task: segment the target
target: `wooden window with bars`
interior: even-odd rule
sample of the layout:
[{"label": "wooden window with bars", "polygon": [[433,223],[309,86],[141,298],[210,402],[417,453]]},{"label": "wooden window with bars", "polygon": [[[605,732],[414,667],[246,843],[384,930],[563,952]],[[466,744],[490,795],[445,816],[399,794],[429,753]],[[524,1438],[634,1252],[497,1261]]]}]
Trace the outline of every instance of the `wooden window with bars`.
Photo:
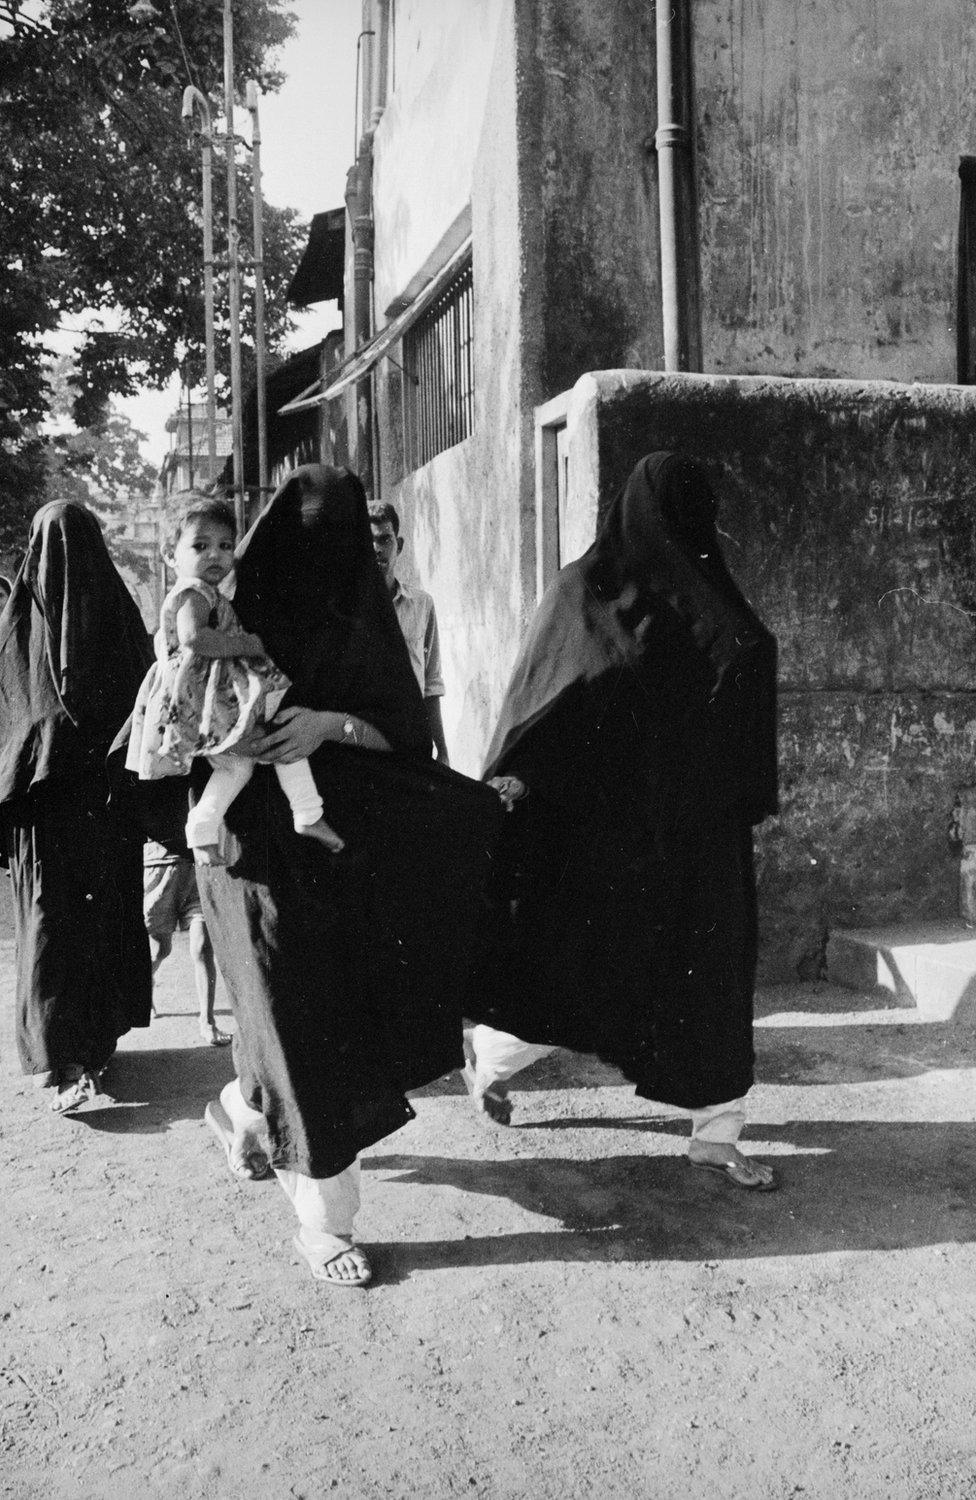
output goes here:
[{"label": "wooden window with bars", "polygon": [[438,454],[470,437],[474,427],[473,297],[472,265],[469,259],[404,337],[404,365],[408,378],[404,383],[407,402],[406,421],[409,468],[422,467]]}]

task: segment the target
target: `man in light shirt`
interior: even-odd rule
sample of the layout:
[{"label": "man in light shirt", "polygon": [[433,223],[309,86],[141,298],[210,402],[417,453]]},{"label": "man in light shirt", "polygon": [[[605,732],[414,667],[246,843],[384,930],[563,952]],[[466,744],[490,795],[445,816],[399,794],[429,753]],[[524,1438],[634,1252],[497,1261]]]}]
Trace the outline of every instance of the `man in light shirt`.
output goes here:
[{"label": "man in light shirt", "polygon": [[447,766],[449,762],[442,720],[440,700],[444,693],[436,613],[431,596],[422,590],[405,588],[396,577],[396,566],[404,544],[399,532],[399,516],[392,504],[370,504],[369,511],[375,556],[390,593],[400,627],[408,647],[411,662],[424,699],[437,760]]}]

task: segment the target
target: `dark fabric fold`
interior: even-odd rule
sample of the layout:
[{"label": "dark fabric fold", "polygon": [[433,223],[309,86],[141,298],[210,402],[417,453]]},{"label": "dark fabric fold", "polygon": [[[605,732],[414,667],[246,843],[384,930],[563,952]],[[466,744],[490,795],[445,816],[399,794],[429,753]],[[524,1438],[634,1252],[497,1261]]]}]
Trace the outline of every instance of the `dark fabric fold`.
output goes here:
[{"label": "dark fabric fold", "polygon": [[151,983],[148,942],[142,920],[141,841],[110,807],[105,755],[131,704],[151,657],[150,643],[136,606],[110,560],[97,518],[73,502],[43,506],[31,523],[25,559],[0,622],[0,846],[13,883],[17,961],[17,1043],[22,1066],[29,1073],[56,1073],[67,1065],[101,1068],[128,1027],[149,1024]]},{"label": "dark fabric fold", "polygon": [[401,752],[430,754],[431,744],[427,718],[388,590],[375,563],[365,493],[357,476],[347,471],[309,464],[292,472],[238,547],[234,604],[243,625],[261,636],[271,657],[294,684],[289,700],[311,708],[360,713]]},{"label": "dark fabric fold", "polygon": [[[431,761],[429,726],[402,636],[374,556],[364,493],[354,475],[311,465],[289,477],[241,545],[234,603],[243,624],[260,635],[272,657],[293,681],[287,702],[357,715],[384,733],[394,749],[386,753],[326,742],[309,758],[328,819],[347,843],[339,857],[294,831],[289,810],[271,768],[260,766],[226,816],[231,845],[228,865],[199,871],[205,913],[238,1023],[235,1057],[243,1092],[267,1119],[275,1164],[316,1177],[328,1177],[348,1166],[358,1152],[406,1123],[414,1114],[405,1094],[460,1065],[463,997],[486,930],[488,874],[503,815],[493,791]],[[161,826],[172,816],[172,792],[142,802]],[[141,783],[121,794],[139,802]]]},{"label": "dark fabric fold", "polygon": [[0,804],[12,800],[50,777],[68,780],[90,755],[103,758],[115,734],[129,713],[140,682],[152,658],[151,644],[136,605],[111,561],[96,517],[76,503],[55,502],[42,507],[32,520],[25,557],[0,620]]},{"label": "dark fabric fold", "polygon": [[572,774],[570,762],[593,747],[610,706],[623,691],[636,692],[634,741],[612,753],[601,738],[601,764],[613,753],[615,770],[631,788],[637,775],[640,801],[665,801],[678,812],[707,807],[737,807],[755,822],[777,810],[775,640],[758,619],[729,574],[717,540],[715,499],[702,467],[676,453],[658,453],[642,459],[610,505],[595,542],[580,559],[561,570],[540,603],[515,666],[486,759],[486,777],[504,771],[513,755],[532,756],[534,741],[554,739],[548,721],[563,700],[569,701],[574,729],[572,753],[548,757],[552,774],[578,787],[582,778]]},{"label": "dark fabric fold", "polygon": [[541,602],[516,665],[488,756],[485,775],[517,775],[530,791],[509,822],[497,905],[510,913],[478,978],[472,1008],[477,1018],[525,1038],[597,1053],[618,1066],[646,1097],[692,1109],[742,1095],[752,1079],[751,1007],[756,951],[755,902],[750,826],[776,809],[775,644],[727,572],[718,544],[713,494],[701,466],[676,454],[652,454],[641,462],[611,504],[596,541],[583,557],[560,572]]}]

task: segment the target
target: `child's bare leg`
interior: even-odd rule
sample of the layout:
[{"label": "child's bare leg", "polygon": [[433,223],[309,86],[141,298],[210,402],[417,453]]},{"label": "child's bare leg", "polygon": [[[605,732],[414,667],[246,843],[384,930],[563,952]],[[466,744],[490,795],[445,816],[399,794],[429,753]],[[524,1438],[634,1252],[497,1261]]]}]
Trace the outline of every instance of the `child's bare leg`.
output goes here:
[{"label": "child's bare leg", "polygon": [[307,759],[288,764],[275,764],[275,773],[292,809],[295,831],[303,836],[315,839],[335,853],[341,852],[345,846],[341,836],[324,820],[322,803]]},{"label": "child's bare leg", "polygon": [[[172,946],[172,938],[170,933],[148,933],[151,958],[151,970],[153,981],[161,963],[169,956]],[[153,1015],[157,1015],[153,994],[151,1001],[151,1010]]]},{"label": "child's bare leg", "polygon": [[198,802],[190,812],[186,826],[186,839],[195,860],[200,863],[220,863],[219,838],[225,813],[253,775],[254,762],[248,758],[226,753],[211,759],[212,773]]},{"label": "child's bare leg", "polygon": [[189,930],[189,944],[199,1008],[199,1028],[202,1039],[212,1046],[229,1045],[232,1039],[230,1035],[219,1030],[214,1021],[214,1006],[216,987],[216,967],[211,940],[203,918],[198,916],[191,919]]}]

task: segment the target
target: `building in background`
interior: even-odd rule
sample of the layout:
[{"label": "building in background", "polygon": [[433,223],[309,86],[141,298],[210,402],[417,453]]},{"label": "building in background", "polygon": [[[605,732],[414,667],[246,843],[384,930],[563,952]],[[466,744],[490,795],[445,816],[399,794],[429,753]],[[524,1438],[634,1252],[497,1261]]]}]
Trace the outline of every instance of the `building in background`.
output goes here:
[{"label": "building in background", "polygon": [[206,404],[188,401],[167,419],[165,426],[170,438],[170,447],[162,462],[152,496],[130,512],[123,539],[127,548],[144,559],[152,574],[148,582],[126,573],[126,579],[137,599],[147,625],[154,631],[158,623],[160,605],[169,585],[167,571],[162,559],[168,531],[176,510],[175,496],[190,488],[207,488],[219,479],[232,446],[231,425],[228,414],[223,409],[217,409],[215,461],[211,464],[208,454]]},{"label": "building in background", "polygon": [[[375,496],[397,505],[419,581],[437,600],[445,662],[444,718],[455,763],[476,773],[528,615],[553,570],[588,545],[604,498],[630,462],[651,447],[678,443],[705,458],[734,527],[726,542],[735,571],[763,606],[782,642],[785,817],[764,840],[768,903],[780,902],[783,954],[814,972],[829,924],[945,912],[955,903],[955,870],[941,836],[955,787],[976,753],[976,703],[972,683],[976,511],[969,446],[974,400],[955,381],[966,289],[976,276],[958,235],[960,158],[976,146],[969,63],[976,52],[976,16],[967,0],[763,0],[694,0],[693,113],[697,159],[703,368],[679,389],[663,379],[655,7],[644,0],[483,0],[476,6],[446,6],[439,0],[366,0],[363,17],[360,139],[346,194],[345,360],[285,407],[282,418],[321,408],[321,456],[356,467]],[[932,621],[952,622],[939,652]]]}]

